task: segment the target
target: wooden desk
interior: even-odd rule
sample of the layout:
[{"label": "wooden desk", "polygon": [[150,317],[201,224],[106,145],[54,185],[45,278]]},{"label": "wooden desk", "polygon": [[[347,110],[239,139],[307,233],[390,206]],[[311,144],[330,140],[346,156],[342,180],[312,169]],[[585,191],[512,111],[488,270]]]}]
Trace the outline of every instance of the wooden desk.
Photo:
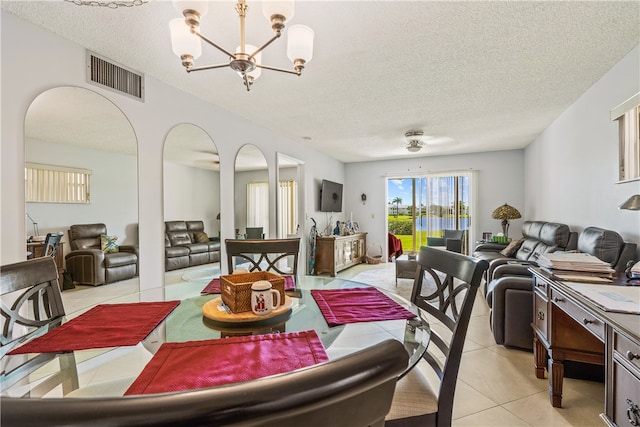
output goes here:
[{"label": "wooden desk", "polygon": [[551,403],[554,407],[561,407],[563,378],[564,374],[563,361],[569,360],[606,365],[605,376],[606,381],[605,412],[600,416],[610,426],[640,425],[640,315],[606,311],[578,292],[554,278],[547,271],[537,268],[531,268],[534,275],[534,345],[535,373],[538,378],[543,378],[548,355],[549,390]]},{"label": "wooden desk", "polygon": [[[62,290],[63,284],[64,262],[64,258],[63,241],[58,244],[54,258],[58,271],[58,277],[60,289]],[[32,252],[30,258],[37,258],[43,256],[44,246],[44,242],[27,242],[27,251]]]}]

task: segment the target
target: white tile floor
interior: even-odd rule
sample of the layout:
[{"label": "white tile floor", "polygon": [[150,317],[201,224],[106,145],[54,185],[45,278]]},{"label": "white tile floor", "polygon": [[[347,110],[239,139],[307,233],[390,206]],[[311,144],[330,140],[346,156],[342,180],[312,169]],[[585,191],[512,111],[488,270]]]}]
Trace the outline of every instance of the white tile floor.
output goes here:
[{"label": "white tile floor", "polygon": [[[548,395],[548,380],[535,378],[532,353],[496,346],[489,328],[489,311],[483,296],[479,295],[475,304],[459,375],[454,407],[453,426],[603,426],[598,414],[604,411],[604,384],[600,383],[566,378],[564,382],[563,408],[551,408]],[[98,287],[78,286],[62,293],[67,313],[81,312],[95,304],[129,293],[137,288],[139,282],[135,279]],[[358,265],[339,273],[339,277],[351,278],[367,270],[380,269],[387,273],[395,266],[383,263],[376,265]],[[168,272],[165,279],[166,286],[183,283],[183,276],[193,278],[199,268]],[[405,294],[411,286],[411,280],[401,278],[397,288],[392,280],[388,287]]]}]

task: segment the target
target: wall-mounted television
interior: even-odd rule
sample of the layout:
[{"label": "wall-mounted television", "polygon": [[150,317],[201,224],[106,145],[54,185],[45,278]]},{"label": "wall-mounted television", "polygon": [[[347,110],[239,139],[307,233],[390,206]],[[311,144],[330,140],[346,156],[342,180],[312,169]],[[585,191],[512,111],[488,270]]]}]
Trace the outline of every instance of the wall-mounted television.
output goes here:
[{"label": "wall-mounted television", "polygon": [[343,184],[338,183],[327,180],[323,180],[322,183],[320,195],[320,211],[325,212],[342,212],[342,202]]}]

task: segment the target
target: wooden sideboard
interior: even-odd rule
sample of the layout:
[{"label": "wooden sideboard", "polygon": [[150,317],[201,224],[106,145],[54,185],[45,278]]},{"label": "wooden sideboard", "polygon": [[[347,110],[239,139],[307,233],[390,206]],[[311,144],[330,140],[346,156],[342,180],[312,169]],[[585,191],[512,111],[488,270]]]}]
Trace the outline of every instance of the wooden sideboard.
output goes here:
[{"label": "wooden sideboard", "polygon": [[357,234],[342,236],[336,236],[318,237],[316,241],[315,264],[315,275],[324,273],[328,273],[334,278],[336,273],[357,264],[364,262],[366,253],[366,233],[355,233]]},{"label": "wooden sideboard", "polygon": [[[63,285],[64,261],[64,254],[63,242],[59,242],[56,252],[54,256],[54,260],[56,264],[58,272],[58,277],[60,289],[62,289]],[[42,256],[45,247],[43,242],[26,242],[27,251],[31,253],[30,258],[38,258]]]},{"label": "wooden sideboard", "polygon": [[[546,271],[538,268],[531,268],[534,275],[534,319],[533,323],[535,372],[538,378],[544,378],[545,369],[548,365],[549,390],[552,407],[562,407],[562,389],[564,373],[563,360],[570,360],[605,365],[606,392],[605,401],[605,412],[600,417],[610,426],[640,425],[640,315],[607,311],[576,290],[557,280]],[[626,285],[626,278],[618,278],[618,285],[622,286]],[[615,283],[607,286],[615,287]]]}]

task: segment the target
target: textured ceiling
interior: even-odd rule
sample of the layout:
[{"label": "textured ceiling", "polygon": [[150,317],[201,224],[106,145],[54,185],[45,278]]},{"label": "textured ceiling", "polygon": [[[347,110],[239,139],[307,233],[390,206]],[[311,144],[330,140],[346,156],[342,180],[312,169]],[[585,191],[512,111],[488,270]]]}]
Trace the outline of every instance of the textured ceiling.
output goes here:
[{"label": "textured ceiling", "polygon": [[[345,162],[523,148],[640,41],[640,2],[608,1],[537,1],[450,1],[298,1],[291,24],[305,23],[315,30],[314,56],[301,77],[264,70],[251,91],[247,93],[237,75],[228,68],[187,74],[171,50],[168,21],[178,16],[170,2],[157,0],[139,7],[112,9],[101,7],[78,6],[66,1],[2,1],[2,8],[76,42],[101,55],[160,80]],[[238,43],[238,25],[232,1],[211,2],[209,13],[202,20],[201,31],[208,37],[232,51]],[[258,2],[249,0],[247,40],[259,46],[272,33]],[[408,129],[419,129],[445,143],[429,146],[417,153],[407,153],[403,136]],[[285,52],[287,40],[279,40],[263,52],[263,64],[290,68]],[[224,58],[206,45],[197,65],[223,62]]]}]

